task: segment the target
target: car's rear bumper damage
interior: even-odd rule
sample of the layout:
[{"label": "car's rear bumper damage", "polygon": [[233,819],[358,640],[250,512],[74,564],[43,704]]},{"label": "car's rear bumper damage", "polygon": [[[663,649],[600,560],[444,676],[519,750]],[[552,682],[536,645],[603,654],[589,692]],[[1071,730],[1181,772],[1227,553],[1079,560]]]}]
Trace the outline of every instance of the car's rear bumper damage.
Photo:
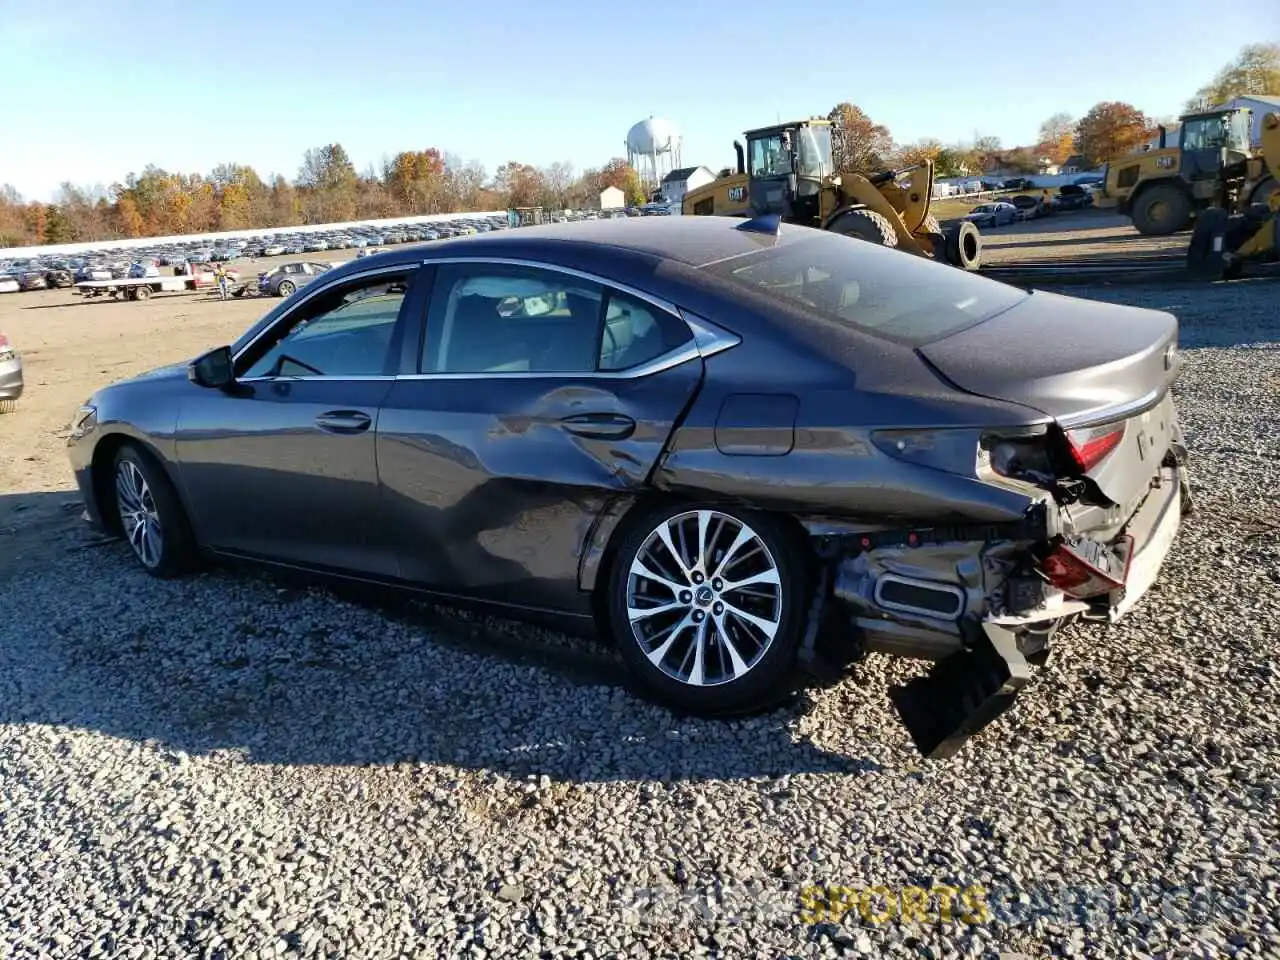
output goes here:
[{"label": "car's rear bumper damage", "polygon": [[1045,660],[1050,639],[1063,623],[1075,617],[1113,622],[1127,613],[1150,589],[1170,549],[1187,506],[1185,469],[1172,450],[1151,480],[1150,488],[1128,517],[1094,530],[1080,529],[1076,513],[1046,497],[1031,504],[1022,522],[904,529],[839,529],[834,524],[809,524],[821,555],[829,558],[831,619],[822,639],[829,646],[841,647],[839,660],[863,652],[880,652],[934,661],[928,673],[894,690],[891,696],[916,745],[928,757],[947,757],[1009,706],[1029,678],[1029,667]]}]

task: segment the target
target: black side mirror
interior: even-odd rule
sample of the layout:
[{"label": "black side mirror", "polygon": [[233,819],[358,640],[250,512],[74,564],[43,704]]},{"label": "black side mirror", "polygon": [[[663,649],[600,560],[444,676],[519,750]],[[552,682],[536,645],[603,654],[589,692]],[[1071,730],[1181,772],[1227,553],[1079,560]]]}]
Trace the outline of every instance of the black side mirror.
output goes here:
[{"label": "black side mirror", "polygon": [[188,365],[188,377],[191,382],[203,387],[221,389],[233,384],[235,379],[230,346],[220,346],[198,357]]}]

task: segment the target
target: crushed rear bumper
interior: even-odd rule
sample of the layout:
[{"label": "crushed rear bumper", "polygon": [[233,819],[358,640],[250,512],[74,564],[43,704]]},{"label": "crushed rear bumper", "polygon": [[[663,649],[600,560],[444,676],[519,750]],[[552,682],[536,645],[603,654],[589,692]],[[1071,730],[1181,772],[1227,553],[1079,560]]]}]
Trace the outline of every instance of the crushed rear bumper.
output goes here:
[{"label": "crushed rear bumper", "polygon": [[[1187,508],[1185,468],[1171,457],[1152,477],[1148,493],[1119,528],[1109,527],[1105,542],[1072,529],[1070,515],[1049,503],[1037,504],[1023,523],[989,525],[983,537],[962,538],[963,528],[853,534],[843,538],[844,552],[835,562],[832,601],[844,617],[843,633],[859,649],[933,660],[929,672],[891,690],[891,698],[919,751],[932,759],[952,756],[968,739],[1009,708],[1030,676],[1030,666],[1046,658],[1049,642],[1063,622],[1076,617],[1113,622],[1122,618],[1149,592],[1171,548]],[[1070,596],[1053,586],[1038,564],[1048,546],[1080,534],[1082,539],[1118,563],[1122,572],[1113,588],[1084,597]]]}]

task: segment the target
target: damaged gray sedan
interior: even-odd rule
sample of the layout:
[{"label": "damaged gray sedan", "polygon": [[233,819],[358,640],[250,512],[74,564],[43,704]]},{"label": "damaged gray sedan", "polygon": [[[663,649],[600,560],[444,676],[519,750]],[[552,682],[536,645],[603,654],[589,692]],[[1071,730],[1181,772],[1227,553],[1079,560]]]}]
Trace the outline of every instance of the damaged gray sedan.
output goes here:
[{"label": "damaged gray sedan", "polygon": [[920,751],[944,757],[1008,706],[1067,619],[1118,620],[1149,590],[1189,505],[1184,449],[1170,392],[1179,365],[1176,321],[1170,314],[1021,290],[897,251],[768,219],[641,218],[504,231],[367,257],[331,271],[272,310],[232,345],[99,391],[76,415],[69,447],[89,519],[126,538],[142,566],[159,577],[186,572],[198,555],[235,557],[364,580],[589,627],[617,645],[646,692],[682,711],[717,715],[765,707],[793,689],[799,666],[821,674],[872,650],[935,662],[892,696]]}]

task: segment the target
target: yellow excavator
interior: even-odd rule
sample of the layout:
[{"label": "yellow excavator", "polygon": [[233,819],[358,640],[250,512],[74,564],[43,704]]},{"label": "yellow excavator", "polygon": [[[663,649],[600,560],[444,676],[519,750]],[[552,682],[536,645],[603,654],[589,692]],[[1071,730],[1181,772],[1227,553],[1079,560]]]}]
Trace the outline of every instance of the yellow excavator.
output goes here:
[{"label": "yellow excavator", "polygon": [[816,117],[747,131],[745,149],[741,141],[734,141],[738,169],[688,193],[682,200],[682,214],[752,218],[773,213],[783,221],[823,229],[949,263],[967,270],[978,270],[981,264],[981,236],[975,224],[964,220],[944,231],[930,212],[935,169],[931,161],[867,176],[857,173],[839,174],[834,170],[831,121]]},{"label": "yellow excavator", "polygon": [[1192,273],[1212,279],[1233,279],[1241,275],[1246,263],[1280,260],[1280,112],[1264,115],[1261,125],[1261,148],[1245,160],[1241,173],[1248,190],[1236,198],[1233,208],[1215,205],[1207,208],[1198,215],[1187,252],[1187,267]]}]

